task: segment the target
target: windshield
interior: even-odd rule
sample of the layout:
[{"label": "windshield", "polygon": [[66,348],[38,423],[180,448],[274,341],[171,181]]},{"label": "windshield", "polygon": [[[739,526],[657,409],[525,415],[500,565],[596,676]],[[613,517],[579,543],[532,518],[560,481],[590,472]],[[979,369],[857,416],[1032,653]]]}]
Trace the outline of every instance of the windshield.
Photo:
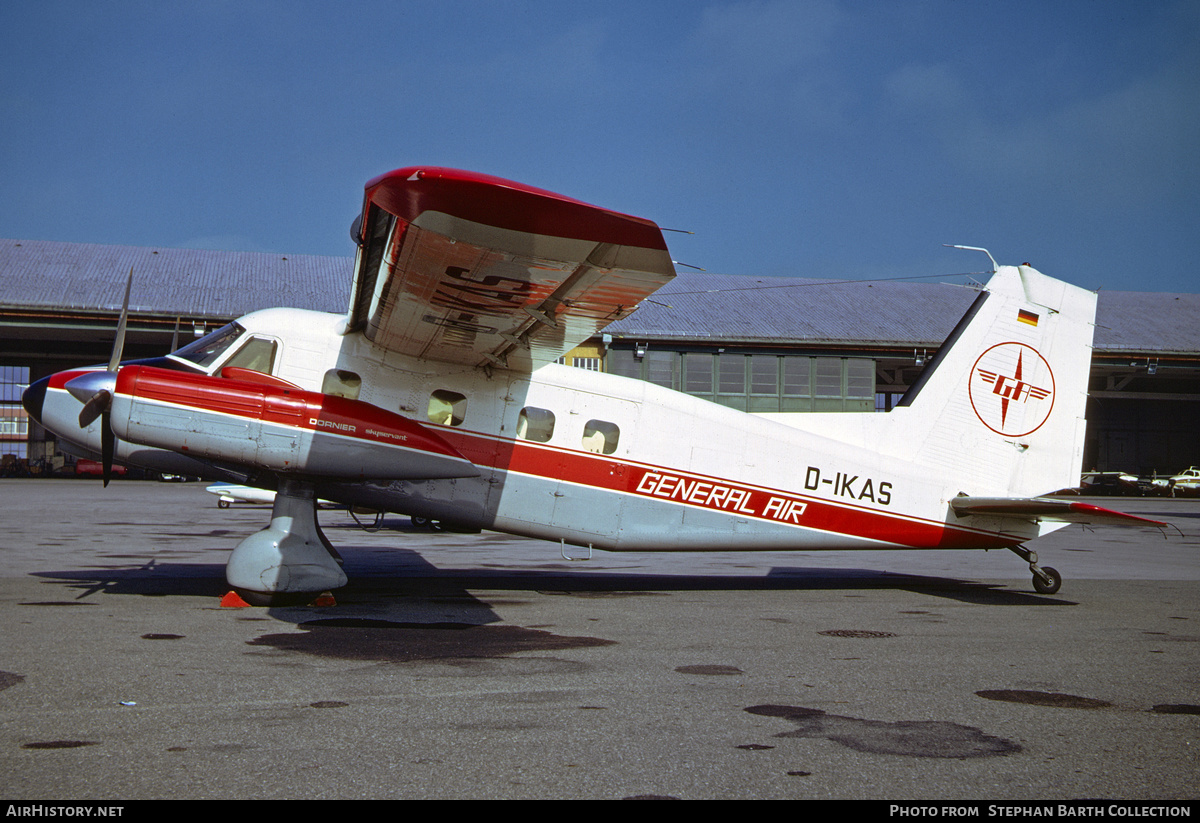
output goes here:
[{"label": "windshield", "polygon": [[206,369],[220,358],[223,353],[245,332],[244,328],[235,322],[210,333],[173,353],[173,357],[178,357],[194,363]]}]

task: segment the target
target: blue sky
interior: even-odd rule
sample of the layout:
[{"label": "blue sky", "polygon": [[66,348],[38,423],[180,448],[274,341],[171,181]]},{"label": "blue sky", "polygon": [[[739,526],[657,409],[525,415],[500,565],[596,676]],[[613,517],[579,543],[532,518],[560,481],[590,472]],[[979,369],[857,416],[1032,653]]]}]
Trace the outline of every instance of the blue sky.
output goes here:
[{"label": "blue sky", "polygon": [[667,235],[675,259],[718,273],[865,279],[948,274],[985,268],[983,256],[943,249],[943,242],[986,246],[1001,263],[1023,262],[1090,289],[1196,292],[1200,259],[1200,2],[907,2],[900,0],[693,2],[267,2],[0,2],[0,237],[350,256],[349,228],[369,177],[403,165],[445,165],[500,175],[695,233]]}]

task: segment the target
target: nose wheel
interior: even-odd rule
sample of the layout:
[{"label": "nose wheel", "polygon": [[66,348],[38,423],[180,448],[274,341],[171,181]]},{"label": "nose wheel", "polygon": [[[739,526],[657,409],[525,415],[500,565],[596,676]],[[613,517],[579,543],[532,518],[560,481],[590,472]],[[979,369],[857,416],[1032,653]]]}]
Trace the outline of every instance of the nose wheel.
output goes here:
[{"label": "nose wheel", "polygon": [[1014,546],[1009,549],[1027,562],[1032,573],[1032,581],[1035,591],[1041,594],[1055,594],[1060,590],[1062,583],[1062,578],[1059,572],[1051,567],[1042,567],[1038,565],[1036,552],[1021,546]]}]

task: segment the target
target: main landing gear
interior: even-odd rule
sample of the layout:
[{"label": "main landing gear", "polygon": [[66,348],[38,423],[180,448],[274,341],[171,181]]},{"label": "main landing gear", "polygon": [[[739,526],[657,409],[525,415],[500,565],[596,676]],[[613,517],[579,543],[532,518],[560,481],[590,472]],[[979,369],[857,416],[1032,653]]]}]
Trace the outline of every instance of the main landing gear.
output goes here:
[{"label": "main landing gear", "polygon": [[237,590],[268,599],[273,595],[321,592],[345,586],[348,579],[341,567],[341,558],[322,532],[316,518],[317,501],[312,483],[281,477],[269,527],[246,538],[235,548],[227,564],[226,574],[228,582]]},{"label": "main landing gear", "polygon": [[1062,576],[1053,567],[1040,567],[1037,562],[1038,558],[1036,552],[1020,545],[1008,548],[1028,563],[1033,576],[1032,580],[1035,591],[1041,594],[1055,594],[1060,590],[1062,583]]}]

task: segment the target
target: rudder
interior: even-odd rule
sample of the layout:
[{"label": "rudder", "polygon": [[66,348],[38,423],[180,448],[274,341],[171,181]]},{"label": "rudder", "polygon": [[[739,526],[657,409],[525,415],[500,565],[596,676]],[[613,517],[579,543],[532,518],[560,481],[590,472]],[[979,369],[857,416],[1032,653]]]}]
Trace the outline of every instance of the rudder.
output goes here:
[{"label": "rudder", "polygon": [[914,459],[970,495],[1030,496],[1078,485],[1082,459],[1085,411],[1097,295],[1023,266],[1000,266],[933,361],[894,410],[913,424],[905,427]]}]

